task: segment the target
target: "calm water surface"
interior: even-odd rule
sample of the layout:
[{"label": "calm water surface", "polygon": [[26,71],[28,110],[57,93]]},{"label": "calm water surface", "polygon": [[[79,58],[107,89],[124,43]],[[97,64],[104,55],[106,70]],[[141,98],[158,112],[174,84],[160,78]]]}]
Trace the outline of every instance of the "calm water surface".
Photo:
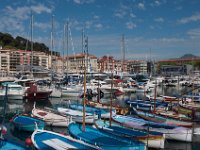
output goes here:
[{"label": "calm water surface", "polygon": [[[6,125],[8,129],[8,132],[6,136],[7,138],[12,139],[19,142],[19,143],[24,144],[27,137],[30,137],[31,133],[25,132],[20,132],[12,129],[12,125],[9,122],[13,115],[17,113],[21,113],[21,112],[29,114],[31,111],[33,106],[33,102],[21,102],[17,104],[12,103],[8,103],[7,108],[6,121]],[[197,142],[193,143],[191,143],[172,141],[166,140],[165,145],[165,149],[174,150],[200,150],[200,139],[199,137],[195,137],[195,138]],[[48,107],[52,108],[61,103],[67,104],[69,99],[70,99],[70,103],[81,103],[82,100],[77,98],[72,98],[52,99],[48,99],[50,100],[37,102],[36,106],[39,107]],[[191,90],[190,88],[164,88],[158,87],[156,91],[158,95],[164,95],[175,96],[179,95],[179,96]],[[124,101],[127,99],[141,99],[144,97],[144,93],[138,93],[136,94],[132,93],[130,94],[126,94],[119,97],[116,98],[118,99],[113,99],[113,103],[122,106],[127,106]],[[67,129],[65,128],[58,128],[46,127],[47,130],[51,130],[56,132],[65,133],[67,134]],[[109,97],[105,97],[101,99],[103,100],[102,101],[106,103],[109,103],[110,99]],[[153,95],[154,92],[150,92],[152,93],[148,93]],[[94,100],[96,99],[95,97]]]}]

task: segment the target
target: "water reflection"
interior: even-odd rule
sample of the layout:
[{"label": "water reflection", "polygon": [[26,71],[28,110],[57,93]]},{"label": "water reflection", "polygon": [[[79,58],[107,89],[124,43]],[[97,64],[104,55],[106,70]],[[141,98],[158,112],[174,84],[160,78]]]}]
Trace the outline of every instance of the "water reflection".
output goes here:
[{"label": "water reflection", "polygon": [[[17,130],[13,130],[9,122],[9,118],[10,119],[17,113],[25,113],[30,114],[33,107],[34,103],[33,101],[24,101],[21,103],[8,103],[7,106],[7,114],[6,116],[7,120],[8,134],[7,136],[14,139],[19,142],[24,143],[25,139],[28,137],[30,137],[31,133],[27,132],[21,132]],[[76,97],[67,97],[60,99],[61,98],[56,98],[43,101],[39,101],[36,103],[36,107],[44,108],[45,107],[55,108],[56,106],[61,104],[66,105],[70,103],[78,103],[76,104],[82,103],[83,99]],[[156,93],[157,91],[157,96],[158,95],[179,96],[191,90],[190,88],[182,87],[177,88],[175,87],[158,87]],[[128,107],[126,103],[125,105],[125,100],[130,99],[143,99],[146,94],[142,93],[128,93],[117,97],[113,97],[112,99],[112,103],[119,106]],[[167,147],[164,149],[173,149],[190,150],[194,150],[198,149],[199,145],[198,143],[192,143],[194,144],[182,142],[168,141],[166,141],[165,147]],[[46,127],[45,128],[45,129],[50,130],[64,134],[68,134],[68,132],[66,128]],[[109,104],[112,98],[108,97],[102,97],[101,102]],[[155,91],[151,91],[153,92],[147,94],[153,95]],[[97,100],[97,97],[94,97],[93,100]],[[1,108],[3,107],[2,102],[0,106]]]}]

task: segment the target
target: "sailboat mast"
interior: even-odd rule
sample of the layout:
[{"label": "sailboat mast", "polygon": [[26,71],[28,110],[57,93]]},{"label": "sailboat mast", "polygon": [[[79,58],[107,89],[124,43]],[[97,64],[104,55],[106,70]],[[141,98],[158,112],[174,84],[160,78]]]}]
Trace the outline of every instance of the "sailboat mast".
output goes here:
[{"label": "sailboat mast", "polygon": [[54,43],[53,40],[54,42],[53,35],[54,30],[53,32],[54,28],[54,15],[52,15],[52,23],[51,36],[51,75],[53,78],[53,58],[52,58],[54,46]]},{"label": "sailboat mast", "polygon": [[111,86],[110,99],[110,111],[109,124],[111,127],[112,117],[112,107],[113,93],[113,72],[112,70],[111,79],[112,79],[111,82]]},{"label": "sailboat mast", "polygon": [[67,22],[67,32],[66,30],[67,34],[67,72],[68,74],[69,65],[68,60],[69,62],[68,58],[69,46],[69,22]]},{"label": "sailboat mast", "polygon": [[[87,41],[84,46],[84,55],[86,58],[84,60],[84,83],[83,81],[84,85],[84,89],[83,102],[83,118],[82,131],[85,132],[85,122],[86,112],[85,114],[86,108],[85,109],[86,105],[86,68],[87,54],[88,46]],[[86,48],[86,52],[85,50]]]},{"label": "sailboat mast", "polygon": [[65,71],[64,63],[64,59],[65,61],[64,56],[65,47],[66,33],[66,24],[64,22],[64,26],[63,31],[64,29],[63,38],[63,58],[62,71],[64,76],[64,69]]},{"label": "sailboat mast", "polygon": [[2,124],[4,124],[6,112],[6,108],[8,99],[8,94],[7,96],[8,90],[8,84],[6,84],[5,89],[4,103],[3,116]]},{"label": "sailboat mast", "polygon": [[31,66],[30,70],[31,74],[32,77],[33,75],[33,15],[31,12],[31,65],[29,66]]},{"label": "sailboat mast", "polygon": [[125,47],[124,34],[122,34],[122,70],[121,68],[123,74],[124,69],[125,55]]},{"label": "sailboat mast", "polygon": [[86,112],[85,106],[86,108],[86,66],[84,66],[84,91],[83,104],[83,118],[82,131],[85,132],[85,116],[86,118],[85,114],[86,116],[85,110]]},{"label": "sailboat mast", "polygon": [[154,114],[156,111],[156,102],[157,90],[157,79],[155,84],[154,91]]}]

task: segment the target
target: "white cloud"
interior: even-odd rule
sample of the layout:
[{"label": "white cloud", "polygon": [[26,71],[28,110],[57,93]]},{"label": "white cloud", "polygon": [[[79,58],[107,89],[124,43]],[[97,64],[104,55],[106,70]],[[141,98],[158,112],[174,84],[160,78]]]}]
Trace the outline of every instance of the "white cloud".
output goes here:
[{"label": "white cloud", "polygon": [[184,8],[182,6],[178,6],[174,9],[178,10],[182,10]]},{"label": "white cloud", "polygon": [[126,27],[129,29],[132,29],[137,27],[135,23],[134,25],[134,23],[130,21],[126,23]]},{"label": "white cloud", "polygon": [[156,6],[160,6],[161,5],[160,1],[157,0],[154,2]]},{"label": "white cloud", "polygon": [[136,18],[136,15],[132,13],[130,13],[130,17],[132,18]]},{"label": "white cloud", "polygon": [[149,5],[153,7],[158,7],[166,3],[168,1],[164,0],[156,0],[154,1]]},{"label": "white cloud", "polygon": [[127,13],[125,10],[121,9],[117,10],[114,14],[114,16],[118,17],[119,18],[123,18]]},{"label": "white cloud", "polygon": [[99,19],[100,17],[96,15],[94,15],[93,18],[95,19]]},{"label": "white cloud", "polygon": [[49,23],[44,23],[38,22],[34,22],[34,27],[35,27],[39,28],[43,30],[50,29],[51,28],[51,24]]},{"label": "white cloud", "polygon": [[85,27],[86,29],[90,29],[93,23],[92,21],[86,21],[85,23]]},{"label": "white cloud", "polygon": [[159,22],[164,22],[164,19],[161,17],[157,18],[155,18],[154,21]]},{"label": "white cloud", "polygon": [[103,27],[103,25],[99,23],[94,26],[98,29],[104,28]]},{"label": "white cloud", "polygon": [[11,6],[7,6],[3,11],[4,15],[8,17],[9,18],[14,18],[22,20],[26,20],[29,16],[30,12],[30,8],[25,6],[23,7],[12,8]]},{"label": "white cloud", "polygon": [[41,4],[37,4],[39,5],[31,6],[32,11],[38,14],[40,14],[44,12],[49,13],[53,12],[52,11],[51,9]]},{"label": "white cloud", "polygon": [[142,10],[145,10],[145,6],[144,3],[138,3],[138,8]]},{"label": "white cloud", "polygon": [[194,28],[196,29],[192,29],[187,32],[188,35],[193,39],[197,38],[200,39],[200,28]]},{"label": "white cloud", "polygon": [[177,21],[177,22],[181,24],[185,24],[191,22],[199,21],[200,19],[200,13],[199,13],[192,15],[193,16],[183,18]]},{"label": "white cloud", "polygon": [[74,3],[79,4],[84,4],[87,3],[85,4],[93,3],[96,1],[94,0],[73,0]]}]

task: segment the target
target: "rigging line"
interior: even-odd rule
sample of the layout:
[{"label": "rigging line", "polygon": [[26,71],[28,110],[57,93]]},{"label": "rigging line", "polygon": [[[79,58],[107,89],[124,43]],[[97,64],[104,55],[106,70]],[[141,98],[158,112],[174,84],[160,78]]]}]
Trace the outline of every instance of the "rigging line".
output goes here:
[{"label": "rigging line", "polygon": [[[72,48],[73,55],[75,56],[76,52],[75,54],[74,46],[73,42],[72,35],[70,27],[69,28],[69,34]],[[76,57],[75,58],[76,60]]]}]

